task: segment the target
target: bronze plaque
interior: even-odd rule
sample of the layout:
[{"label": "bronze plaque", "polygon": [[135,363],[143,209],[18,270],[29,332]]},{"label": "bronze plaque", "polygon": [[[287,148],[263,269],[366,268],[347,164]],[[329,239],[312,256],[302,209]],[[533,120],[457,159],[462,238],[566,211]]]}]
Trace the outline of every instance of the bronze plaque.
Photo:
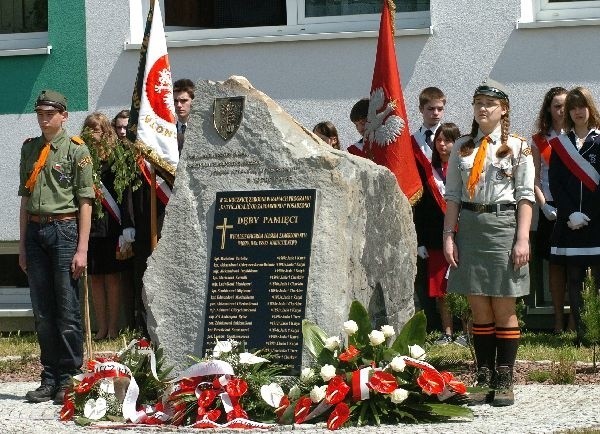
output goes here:
[{"label": "bronze plaque", "polygon": [[240,125],[243,118],[243,113],[245,101],[245,96],[236,96],[238,97],[218,98],[214,98],[213,117],[214,126],[219,135],[226,141],[230,139],[234,136]]}]

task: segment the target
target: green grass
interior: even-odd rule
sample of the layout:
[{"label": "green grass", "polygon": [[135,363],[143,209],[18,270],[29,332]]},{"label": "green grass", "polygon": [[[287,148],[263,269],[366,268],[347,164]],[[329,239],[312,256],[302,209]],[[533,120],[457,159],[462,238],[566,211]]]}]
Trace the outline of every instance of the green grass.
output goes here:
[{"label": "green grass", "polygon": [[[534,361],[547,360],[557,362],[564,360],[587,362],[592,362],[592,348],[587,348],[583,346],[579,347],[574,346],[575,333],[565,333],[558,335],[554,335],[549,333],[525,332],[522,336],[516,359]],[[428,357],[444,359],[457,359],[465,361],[471,360],[471,355],[469,349],[461,347],[457,345],[450,344],[443,346],[430,345],[427,349]],[[439,333],[431,333],[428,337],[428,342],[433,342],[439,335]]]},{"label": "green grass", "polygon": [[[35,333],[29,332],[12,332],[0,334],[0,357],[17,356],[23,358],[39,357],[39,347]],[[96,342],[92,342],[92,348],[94,352],[115,352],[126,346],[135,335],[132,331],[126,330],[115,339]]]}]

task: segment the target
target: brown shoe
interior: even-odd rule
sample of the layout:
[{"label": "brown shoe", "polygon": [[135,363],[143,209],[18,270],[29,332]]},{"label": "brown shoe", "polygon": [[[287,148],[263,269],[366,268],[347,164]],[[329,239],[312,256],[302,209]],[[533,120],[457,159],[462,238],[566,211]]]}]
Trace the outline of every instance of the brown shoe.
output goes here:
[{"label": "brown shoe", "polygon": [[493,386],[495,390],[494,397],[491,405],[496,407],[509,406],[514,404],[513,380],[512,369],[508,366],[501,366],[497,368],[495,380]]},{"label": "brown shoe", "polygon": [[478,369],[476,377],[476,381],[473,387],[469,388],[469,394],[468,396],[469,400],[468,405],[479,405],[492,402],[494,398],[494,391],[491,387],[492,379],[492,373],[488,367],[483,366]]}]

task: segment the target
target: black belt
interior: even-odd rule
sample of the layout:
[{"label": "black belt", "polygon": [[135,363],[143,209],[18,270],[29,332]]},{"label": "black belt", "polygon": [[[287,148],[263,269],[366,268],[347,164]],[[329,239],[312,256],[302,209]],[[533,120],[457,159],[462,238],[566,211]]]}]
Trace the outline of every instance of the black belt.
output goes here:
[{"label": "black belt", "polygon": [[462,202],[462,209],[473,211],[479,213],[490,213],[516,209],[516,205],[511,203],[491,204],[482,204],[478,203]]}]

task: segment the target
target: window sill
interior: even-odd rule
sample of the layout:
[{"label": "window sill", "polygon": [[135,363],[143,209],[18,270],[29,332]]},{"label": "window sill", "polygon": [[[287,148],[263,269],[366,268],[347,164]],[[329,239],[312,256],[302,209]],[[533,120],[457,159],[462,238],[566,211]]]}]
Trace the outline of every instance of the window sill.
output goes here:
[{"label": "window sill", "polygon": [[[201,38],[197,39],[189,38],[176,39],[176,35],[167,36],[167,47],[187,47],[221,45],[235,45],[240,44],[263,43],[317,40],[347,39],[364,38],[378,38],[378,30],[368,30],[366,31],[332,32],[312,33],[304,33],[281,35],[270,35],[216,38]],[[425,28],[405,29],[396,29],[395,36],[433,35],[433,28],[430,26]],[[141,44],[125,42],[124,50],[140,50]]]},{"label": "window sill", "polygon": [[49,46],[37,48],[8,49],[0,49],[0,57],[11,56],[19,56],[42,55],[49,55],[51,52],[52,46]]},{"label": "window sill", "polygon": [[593,18],[589,19],[575,19],[553,20],[543,21],[521,22],[517,21],[516,26],[517,29],[534,29],[543,28],[566,27],[594,26],[600,25],[600,18]]}]

